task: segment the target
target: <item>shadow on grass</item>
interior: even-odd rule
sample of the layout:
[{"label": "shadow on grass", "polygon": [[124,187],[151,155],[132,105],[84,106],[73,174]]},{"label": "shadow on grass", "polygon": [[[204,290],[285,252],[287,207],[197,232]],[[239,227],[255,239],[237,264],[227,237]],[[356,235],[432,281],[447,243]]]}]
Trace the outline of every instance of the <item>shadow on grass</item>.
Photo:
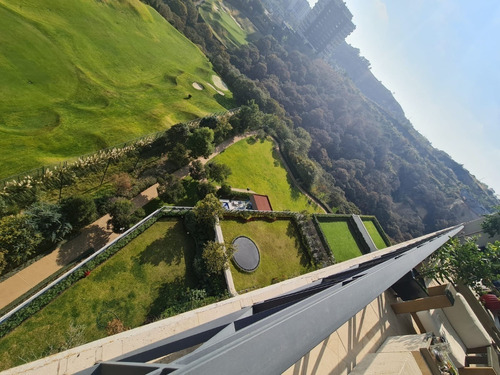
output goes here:
[{"label": "shadow on grass", "polygon": [[61,246],[59,252],[58,256],[56,261],[58,265],[62,266],[66,265],[91,248],[97,250],[104,246],[108,241],[112,232],[107,231],[98,225],[93,225],[86,228],[76,237]]},{"label": "shadow on grass", "polygon": [[288,238],[293,238],[295,241],[294,245],[298,249],[297,254],[300,258],[300,264],[304,267],[308,267],[312,265],[311,260],[308,254],[305,249],[304,249],[299,237],[298,231],[295,224],[294,223],[290,221],[287,226],[286,234]]},{"label": "shadow on grass", "polygon": [[223,96],[219,94],[214,94],[213,97],[217,102],[219,104],[225,108],[228,109],[233,108],[235,105],[234,99],[232,98],[228,98],[227,96]]},{"label": "shadow on grass", "polygon": [[141,264],[151,264],[156,266],[163,262],[169,265],[179,265],[184,256],[185,248],[185,242],[182,234],[184,230],[182,223],[179,221],[171,228],[169,228],[163,237],[156,240],[146,247],[146,249],[137,256],[136,260]]},{"label": "shadow on grass", "polygon": [[280,166],[285,169],[287,178],[287,182],[290,187],[291,187],[290,192],[291,190],[291,197],[293,200],[297,200],[301,197],[301,193],[298,188],[297,189],[296,183],[292,178],[291,173],[280,153],[274,147],[272,151],[272,156],[274,160],[274,166],[276,167]]},{"label": "shadow on grass", "polygon": [[246,139],[246,143],[250,145],[252,145],[256,143],[257,143],[257,139],[254,137],[249,137]]}]

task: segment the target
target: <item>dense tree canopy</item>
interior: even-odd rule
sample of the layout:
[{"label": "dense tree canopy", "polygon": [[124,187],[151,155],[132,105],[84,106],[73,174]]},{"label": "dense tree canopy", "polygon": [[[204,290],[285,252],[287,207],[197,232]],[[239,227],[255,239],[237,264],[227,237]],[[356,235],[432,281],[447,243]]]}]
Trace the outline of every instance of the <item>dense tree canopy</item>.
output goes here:
[{"label": "dense tree canopy", "polygon": [[[188,16],[193,4],[192,0],[185,0],[186,12],[173,2],[167,11],[154,0],[147,0],[154,6],[176,27],[205,49],[215,68],[232,90],[238,104],[254,103],[242,110],[252,112],[255,116],[235,117],[230,124],[234,133],[263,127],[280,142],[284,156],[302,185],[338,212],[375,214],[391,237],[397,240],[406,239],[484,215],[498,202],[495,195],[446,154],[433,148],[431,144],[415,130],[386,90],[374,86],[373,79],[362,81],[352,78],[366,90],[374,90],[373,102],[364,96],[342,70],[336,70],[328,63],[316,57],[292,31],[274,24],[264,11],[260,0],[228,1],[251,19],[263,37],[237,48],[227,49],[209,33],[199,34],[203,20]],[[359,52],[343,48],[348,60],[359,59]],[[360,66],[354,67],[350,73],[363,72],[370,64],[360,59]],[[206,129],[212,130],[215,121],[208,121]],[[269,114],[264,116],[258,111],[258,107]],[[202,148],[194,153],[203,154]]]}]

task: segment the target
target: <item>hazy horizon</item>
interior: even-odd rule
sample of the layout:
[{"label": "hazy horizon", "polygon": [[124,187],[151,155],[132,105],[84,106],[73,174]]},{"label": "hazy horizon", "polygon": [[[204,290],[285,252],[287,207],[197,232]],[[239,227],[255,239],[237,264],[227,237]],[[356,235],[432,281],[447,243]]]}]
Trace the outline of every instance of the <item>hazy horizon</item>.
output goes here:
[{"label": "hazy horizon", "polygon": [[[500,146],[497,141],[500,137],[500,100],[496,93],[500,80],[497,68],[500,64],[500,50],[494,48],[495,37],[500,35],[500,3],[496,0],[485,0],[480,3],[461,1],[440,1],[422,0],[407,2],[392,0],[346,0],[346,4],[351,11],[356,29],[347,39],[348,43],[360,49],[360,53],[371,62],[373,73],[393,94],[416,129],[427,138],[437,148],[446,152],[456,161],[462,164],[481,181],[500,194],[500,174],[496,165],[500,158]],[[317,1],[307,0],[312,5]]]}]

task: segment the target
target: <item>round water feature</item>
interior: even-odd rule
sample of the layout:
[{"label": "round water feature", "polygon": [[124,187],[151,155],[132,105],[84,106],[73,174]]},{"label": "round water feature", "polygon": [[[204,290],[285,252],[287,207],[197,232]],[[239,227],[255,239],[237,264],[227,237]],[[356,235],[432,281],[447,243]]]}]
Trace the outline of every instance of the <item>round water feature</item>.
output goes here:
[{"label": "round water feature", "polygon": [[236,249],[236,251],[233,256],[233,260],[238,267],[242,270],[246,272],[251,272],[255,270],[259,266],[260,262],[260,254],[257,245],[249,238],[245,236],[240,236],[233,240],[233,244]]}]

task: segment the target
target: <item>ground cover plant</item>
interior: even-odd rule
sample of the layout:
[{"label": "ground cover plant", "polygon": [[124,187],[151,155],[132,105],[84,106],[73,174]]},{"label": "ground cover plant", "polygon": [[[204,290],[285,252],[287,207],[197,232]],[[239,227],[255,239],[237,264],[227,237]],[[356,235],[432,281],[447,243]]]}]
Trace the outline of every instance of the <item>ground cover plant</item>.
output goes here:
[{"label": "ground cover plant", "polygon": [[347,220],[328,221],[318,220],[321,229],[334,256],[337,263],[363,255],[350,229]]},{"label": "ground cover plant", "polygon": [[372,220],[363,220],[363,223],[373,241],[378,249],[382,249],[387,247],[387,245],[385,242],[376,226]]},{"label": "ground cover plant", "polygon": [[305,210],[309,212],[323,212],[316,204],[312,202],[294,186],[280,158],[274,148],[274,144],[269,140],[256,140],[253,138],[249,138],[236,143],[215,158],[216,162],[225,164],[231,168],[232,173],[228,178],[226,182],[234,188],[240,188],[244,189],[248,188],[256,193],[268,195],[274,211],[288,210],[298,212]]},{"label": "ground cover plant", "polygon": [[[43,165],[48,165],[163,129],[174,123],[188,120],[224,109],[219,103],[221,97],[209,84],[214,74],[209,61],[196,46],[175,29],[153,9],[135,0],[96,2],[79,0],[64,2],[53,0],[27,1],[0,0],[0,51],[1,59],[0,126],[3,136],[0,140],[2,150],[0,178]],[[193,81],[201,83],[203,90],[196,90],[192,85]],[[224,100],[232,95],[226,90]],[[23,43],[14,43],[22,36]]]},{"label": "ground cover plant", "polygon": [[272,222],[261,220],[246,222],[224,219],[221,223],[224,239],[231,243],[237,236],[247,236],[255,242],[260,252],[260,265],[254,272],[248,273],[238,270],[231,261],[230,266],[236,290],[241,291],[259,288],[312,271],[314,268],[311,264],[310,258],[302,247],[297,230],[291,220],[279,220]]},{"label": "ground cover plant", "polygon": [[[162,218],[139,237],[133,240],[118,253],[78,282],[50,304],[0,340],[0,370],[10,367],[106,336],[109,332],[109,323],[117,318],[125,328],[133,328],[160,317],[164,317],[181,311],[177,305],[196,290],[197,283],[190,266],[195,251],[193,242],[186,234],[181,220]],[[199,295],[187,304],[187,309],[197,306]]]}]

